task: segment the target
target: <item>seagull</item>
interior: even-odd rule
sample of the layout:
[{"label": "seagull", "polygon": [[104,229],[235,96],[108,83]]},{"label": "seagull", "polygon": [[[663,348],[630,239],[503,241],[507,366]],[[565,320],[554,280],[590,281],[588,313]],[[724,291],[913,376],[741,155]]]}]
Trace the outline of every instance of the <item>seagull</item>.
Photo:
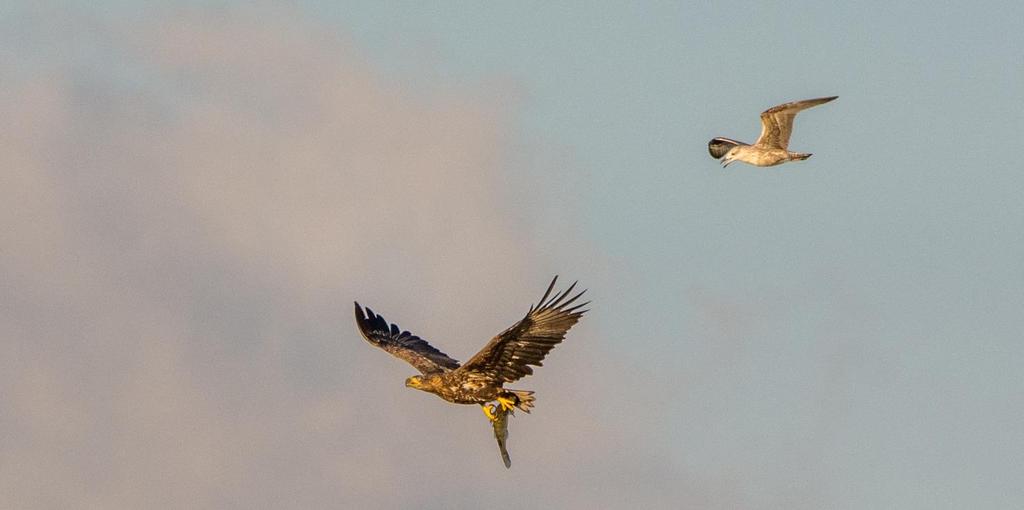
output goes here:
[{"label": "seagull", "polygon": [[795,116],[801,111],[836,99],[839,96],[832,96],[786,103],[770,108],[761,113],[762,131],[757,141],[752,145],[722,137],[713,138],[707,145],[712,158],[721,159],[724,168],[734,161],[740,161],[757,166],[773,166],[795,160],[805,160],[813,154],[791,152],[787,150]]}]

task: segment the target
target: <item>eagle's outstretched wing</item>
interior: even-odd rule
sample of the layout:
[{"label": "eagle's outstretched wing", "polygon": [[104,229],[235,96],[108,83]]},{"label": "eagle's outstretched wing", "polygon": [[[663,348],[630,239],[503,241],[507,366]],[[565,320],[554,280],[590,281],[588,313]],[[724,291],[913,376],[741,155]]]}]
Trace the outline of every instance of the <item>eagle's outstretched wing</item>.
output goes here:
[{"label": "eagle's outstretched wing", "polygon": [[495,337],[479,352],[459,369],[472,377],[485,379],[498,384],[515,381],[534,372],[530,365],[541,366],[544,358],[553,347],[564,339],[566,333],[579,319],[586,310],[580,310],[587,302],[570,307],[585,291],[569,297],[576,283],[563,292],[550,298],[551,292],[557,280],[556,275],[536,307],[532,307],[523,319]]},{"label": "eagle's outstretched wing", "polygon": [[754,146],[765,148],[779,148],[788,151],[788,143],[792,132],[794,117],[801,111],[836,99],[838,96],[827,97],[797,101],[778,105],[766,110],[761,114],[762,132]]},{"label": "eagle's outstretched wing", "polygon": [[401,331],[395,323],[389,325],[382,316],[376,314],[369,308],[365,308],[365,314],[359,303],[355,301],[355,319],[362,335],[368,342],[411,364],[423,374],[442,372],[459,368],[459,362],[433,347],[424,340],[406,331]]}]

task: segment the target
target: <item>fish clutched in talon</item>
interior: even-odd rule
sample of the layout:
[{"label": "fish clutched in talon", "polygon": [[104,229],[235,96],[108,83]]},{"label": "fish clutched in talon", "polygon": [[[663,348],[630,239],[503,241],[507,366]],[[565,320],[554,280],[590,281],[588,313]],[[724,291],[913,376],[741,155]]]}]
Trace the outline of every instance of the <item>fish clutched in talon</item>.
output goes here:
[{"label": "fish clutched in talon", "polygon": [[[491,404],[481,404],[481,408],[483,412],[491,422],[497,421],[499,412],[513,411],[516,407],[516,403],[514,400],[501,397],[496,398],[497,403]],[[525,411],[529,414],[529,409]]]},{"label": "fish clutched in talon", "polygon": [[434,394],[447,401],[459,404],[478,404],[493,425],[506,465],[510,465],[504,443],[507,433],[508,416],[516,409],[529,413],[535,401],[532,391],[506,389],[502,385],[514,382],[534,372],[531,366],[541,366],[544,359],[554,346],[561,343],[569,329],[576,324],[587,310],[583,309],[589,302],[574,304],[586,291],[573,294],[576,282],[563,291],[551,294],[557,281],[556,275],[536,306],[531,306],[525,317],[495,337],[464,365],[432,346],[426,341],[388,322],[381,316],[355,302],[355,318],[361,334],[368,342],[413,365],[422,375],[409,376],[405,386]]},{"label": "fish clutched in talon", "polygon": [[[500,404],[502,411],[508,411],[516,408],[516,400],[506,398],[498,396],[496,400]],[[530,411],[527,409],[523,409],[527,412]]]},{"label": "fish clutched in talon", "polygon": [[504,410],[497,404],[493,404],[492,412],[496,418],[492,422],[493,432],[498,445],[501,456],[505,467],[510,469],[511,463],[510,456],[507,450],[506,442],[508,437],[508,416],[515,414],[512,408]]},{"label": "fish clutched in talon", "polygon": [[487,417],[489,421],[493,422],[497,420],[497,416],[495,411],[498,409],[498,406],[494,404],[482,404],[481,406],[482,410]]}]

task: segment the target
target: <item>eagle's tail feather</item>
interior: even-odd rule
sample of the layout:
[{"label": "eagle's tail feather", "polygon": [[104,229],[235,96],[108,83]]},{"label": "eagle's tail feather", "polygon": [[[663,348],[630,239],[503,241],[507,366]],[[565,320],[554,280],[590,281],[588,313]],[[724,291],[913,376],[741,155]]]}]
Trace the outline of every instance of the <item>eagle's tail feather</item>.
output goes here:
[{"label": "eagle's tail feather", "polygon": [[515,406],[526,413],[530,413],[531,408],[534,406],[535,397],[533,396],[534,392],[533,391],[515,390],[506,390],[514,396]]}]

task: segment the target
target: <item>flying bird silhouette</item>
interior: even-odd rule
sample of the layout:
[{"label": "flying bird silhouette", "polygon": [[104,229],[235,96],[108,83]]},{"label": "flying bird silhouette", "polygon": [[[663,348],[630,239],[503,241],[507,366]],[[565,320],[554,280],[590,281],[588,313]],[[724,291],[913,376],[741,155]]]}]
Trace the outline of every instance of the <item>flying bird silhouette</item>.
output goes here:
[{"label": "flying bird silhouette", "polygon": [[496,336],[466,363],[462,364],[432,346],[426,341],[388,322],[381,316],[355,302],[355,318],[361,334],[368,342],[409,363],[422,373],[407,378],[405,386],[432,393],[449,402],[460,404],[478,404],[492,423],[507,468],[510,464],[505,446],[507,435],[507,415],[517,408],[528,413],[534,404],[535,398],[532,391],[505,389],[502,384],[510,383],[533,373],[531,365],[539,367],[547,354],[563,340],[568,330],[575,325],[586,310],[580,310],[590,302],[572,305],[586,292],[580,292],[570,297],[576,282],[564,291],[551,295],[557,280],[556,275],[536,306],[531,306],[524,318]]},{"label": "flying bird silhouette", "polygon": [[714,159],[721,159],[724,168],[734,161],[740,161],[757,166],[772,166],[795,160],[804,160],[813,155],[808,153],[795,153],[787,150],[795,116],[801,111],[836,99],[839,96],[832,96],[786,103],[767,109],[761,114],[762,130],[760,137],[753,145],[722,137],[713,138],[708,145],[709,152]]}]

